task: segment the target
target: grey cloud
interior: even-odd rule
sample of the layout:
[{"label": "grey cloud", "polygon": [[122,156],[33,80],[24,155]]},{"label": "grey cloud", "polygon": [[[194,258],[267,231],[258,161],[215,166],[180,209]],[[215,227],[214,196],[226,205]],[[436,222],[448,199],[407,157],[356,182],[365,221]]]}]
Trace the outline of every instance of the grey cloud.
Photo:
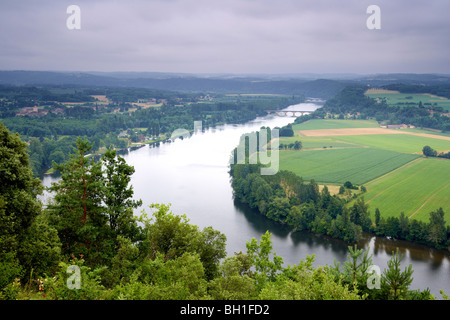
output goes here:
[{"label": "grey cloud", "polygon": [[[446,0],[416,1],[376,1],[382,12],[382,30],[368,30],[365,25],[368,16],[365,11],[372,1],[366,0],[346,0],[342,1],[324,0],[188,0],[118,1],[95,0],[55,1],[44,0],[38,1],[4,1],[0,5],[0,69],[19,69],[127,71],[224,72],[348,72],[370,73],[382,70],[388,72],[450,72],[448,31],[450,27],[447,17],[450,7],[450,2]],[[71,31],[65,27],[66,9],[69,4],[77,4],[81,7],[82,29]]]}]

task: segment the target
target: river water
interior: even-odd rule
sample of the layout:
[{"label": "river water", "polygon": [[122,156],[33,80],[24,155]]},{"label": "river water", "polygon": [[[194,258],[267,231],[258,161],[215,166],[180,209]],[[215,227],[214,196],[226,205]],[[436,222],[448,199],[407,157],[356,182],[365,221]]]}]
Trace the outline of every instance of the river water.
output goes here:
[{"label": "river water", "polygon": [[[197,225],[201,228],[211,226],[225,234],[227,238],[227,254],[232,256],[234,252],[246,251],[245,243],[253,238],[259,239],[268,230],[272,235],[273,251],[283,258],[285,264],[296,264],[308,255],[315,254],[315,265],[333,265],[335,261],[342,263],[347,260],[348,246],[344,242],[305,232],[292,233],[284,227],[269,220],[233,198],[229,172],[229,161],[231,152],[237,145],[242,134],[258,130],[261,126],[280,127],[293,122],[295,118],[271,115],[240,125],[223,125],[197,132],[187,139],[178,139],[171,143],[162,143],[157,147],[146,146],[130,152],[122,157],[136,169],[131,182],[134,189],[136,199],[142,199],[144,205],[134,213],[139,214],[143,210],[150,213],[148,206],[153,203],[171,204],[171,210],[177,214],[184,214],[189,218],[191,223]],[[450,254],[402,241],[395,241],[366,235],[358,246],[369,250],[373,257],[373,263],[381,268],[381,272],[385,269],[393,251],[398,247],[403,257],[402,264],[403,268],[412,263],[414,271],[412,289],[429,289],[438,298],[442,298],[438,290],[443,289],[446,293],[450,294]],[[289,107],[283,110],[314,110],[321,106],[310,103],[303,103]],[[57,178],[45,175],[43,182],[47,186]]]}]

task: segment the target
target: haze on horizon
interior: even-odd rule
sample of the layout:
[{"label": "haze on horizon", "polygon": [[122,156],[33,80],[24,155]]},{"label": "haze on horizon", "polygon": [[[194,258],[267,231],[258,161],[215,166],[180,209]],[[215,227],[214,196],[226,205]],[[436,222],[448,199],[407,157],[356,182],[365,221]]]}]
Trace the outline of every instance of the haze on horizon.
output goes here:
[{"label": "haze on horizon", "polygon": [[[95,71],[181,72],[186,73],[353,73],[363,74],[386,73],[439,73],[450,74],[450,43],[448,35],[450,28],[450,0],[401,0],[397,1],[383,0],[278,0],[136,0],[132,1],[82,0],[40,1],[22,0],[18,1],[1,1],[0,6],[0,70]],[[373,3],[381,8],[381,30],[369,30],[365,23],[370,15],[365,11]],[[66,12],[68,5],[78,5],[81,10],[81,29],[69,30],[65,23],[70,15]]]}]

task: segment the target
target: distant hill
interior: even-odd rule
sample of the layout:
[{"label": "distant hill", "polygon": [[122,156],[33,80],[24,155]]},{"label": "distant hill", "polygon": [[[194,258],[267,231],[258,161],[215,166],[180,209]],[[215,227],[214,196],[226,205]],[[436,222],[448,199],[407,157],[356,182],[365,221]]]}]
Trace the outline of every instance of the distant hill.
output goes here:
[{"label": "distant hill", "polygon": [[69,85],[102,87],[106,86],[117,87],[133,87],[186,92],[250,93],[256,93],[298,95],[328,99],[350,84],[356,83],[373,86],[378,86],[398,83],[415,84],[450,84],[450,76],[429,74],[424,75],[414,74],[361,75],[349,74],[325,74],[251,75],[216,74],[198,74],[151,72],[62,72],[40,71],[0,71],[0,85]]}]

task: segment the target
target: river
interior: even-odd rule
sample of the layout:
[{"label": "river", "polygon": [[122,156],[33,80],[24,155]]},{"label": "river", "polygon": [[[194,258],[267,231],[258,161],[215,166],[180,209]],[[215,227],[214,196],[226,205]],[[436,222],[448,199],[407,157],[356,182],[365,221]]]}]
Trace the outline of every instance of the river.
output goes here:
[{"label": "river", "polygon": [[[136,169],[131,182],[134,189],[136,199],[142,199],[144,205],[134,213],[139,214],[143,210],[150,213],[148,206],[153,203],[170,203],[172,211],[177,214],[184,214],[189,218],[191,223],[197,225],[201,228],[209,226],[224,233],[227,237],[227,255],[246,250],[245,243],[253,238],[259,239],[268,229],[272,235],[273,251],[283,258],[285,264],[296,264],[308,255],[315,254],[315,265],[333,265],[334,261],[342,263],[346,261],[348,249],[346,243],[305,232],[292,233],[284,227],[269,220],[233,198],[229,172],[229,161],[231,152],[237,145],[242,134],[258,130],[261,126],[280,127],[293,122],[295,118],[270,115],[241,125],[224,125],[199,131],[186,139],[178,139],[171,143],[161,143],[159,147],[146,146],[130,152],[122,157]],[[373,257],[373,263],[381,268],[381,272],[385,269],[393,251],[398,247],[403,256],[402,267],[412,264],[414,272],[411,289],[429,289],[438,298],[442,298],[438,290],[443,289],[446,293],[450,294],[450,254],[444,252],[402,241],[395,241],[366,235],[359,245],[369,250]],[[283,110],[314,110],[321,106],[310,103],[304,103],[289,107]],[[47,186],[57,178],[45,175],[43,182]]]}]

